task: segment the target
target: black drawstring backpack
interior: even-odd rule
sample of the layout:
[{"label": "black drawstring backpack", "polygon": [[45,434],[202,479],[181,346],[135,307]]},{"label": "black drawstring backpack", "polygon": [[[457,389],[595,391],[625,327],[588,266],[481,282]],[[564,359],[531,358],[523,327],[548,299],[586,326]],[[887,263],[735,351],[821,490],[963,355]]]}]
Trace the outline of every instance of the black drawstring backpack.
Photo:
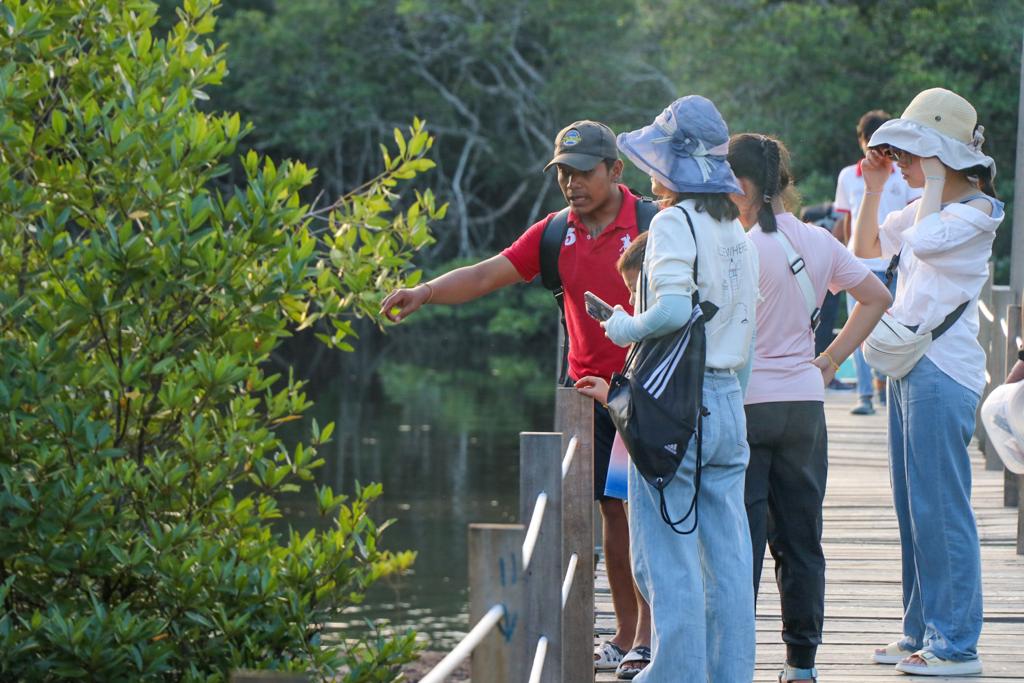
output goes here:
[{"label": "black drawstring backpack", "polygon": [[[661,517],[677,533],[684,535],[695,531],[698,519],[697,505],[702,467],[702,419],[709,414],[702,401],[706,354],[705,323],[713,318],[718,309],[711,302],[700,302],[696,289],[693,294],[693,308],[690,318],[682,328],[661,337],[645,339],[633,345],[628,355],[622,372],[612,376],[608,398],[608,408],[613,421],[637,469],[647,482],[659,491]],[[695,490],[689,509],[677,520],[673,521],[666,505],[664,489],[673,479],[696,432]],[[641,270],[640,286],[641,310],[646,310],[646,274]],[[696,238],[692,221],[684,208],[676,206],[684,214],[696,245]],[[684,532],[677,528],[693,515],[692,526]],[[697,283],[698,259],[694,256],[693,281]]]}]

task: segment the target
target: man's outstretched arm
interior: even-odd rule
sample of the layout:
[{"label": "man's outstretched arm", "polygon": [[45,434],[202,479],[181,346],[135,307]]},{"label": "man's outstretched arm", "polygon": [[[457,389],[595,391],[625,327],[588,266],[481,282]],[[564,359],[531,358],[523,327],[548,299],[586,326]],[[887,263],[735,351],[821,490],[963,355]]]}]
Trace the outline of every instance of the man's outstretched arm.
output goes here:
[{"label": "man's outstretched arm", "polygon": [[481,297],[502,287],[522,281],[521,276],[506,256],[499,254],[476,264],[452,270],[426,283],[421,284],[413,288],[405,288],[394,291],[382,302],[381,313],[394,322],[400,322],[425,304],[461,304]]}]

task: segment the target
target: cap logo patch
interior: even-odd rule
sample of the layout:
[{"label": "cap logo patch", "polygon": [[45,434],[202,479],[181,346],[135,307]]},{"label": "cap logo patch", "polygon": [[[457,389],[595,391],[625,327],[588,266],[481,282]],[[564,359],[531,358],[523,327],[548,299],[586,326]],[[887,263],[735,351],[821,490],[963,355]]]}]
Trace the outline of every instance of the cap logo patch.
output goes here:
[{"label": "cap logo patch", "polygon": [[576,129],[571,129],[562,137],[561,144],[564,147],[574,147],[582,141],[581,133]]}]

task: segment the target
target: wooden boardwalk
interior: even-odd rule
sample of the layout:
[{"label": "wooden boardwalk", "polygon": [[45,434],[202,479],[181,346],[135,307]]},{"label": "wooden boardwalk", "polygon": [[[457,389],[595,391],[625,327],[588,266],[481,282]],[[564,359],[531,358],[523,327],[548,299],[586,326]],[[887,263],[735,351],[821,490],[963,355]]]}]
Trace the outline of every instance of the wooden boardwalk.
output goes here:
[{"label": "wooden boardwalk", "polygon": [[[889,481],[884,410],[873,416],[850,416],[853,396],[831,393],[826,404],[830,446],[829,478],[824,511],[824,547],[827,564],[825,643],[819,648],[817,662],[821,683],[852,683],[870,680],[969,681],[981,682],[1024,681],[1024,557],[1015,554],[1016,510],[1003,507],[1003,472],[985,471],[982,455],[974,448],[974,477],[973,500],[981,537],[985,610],[985,622],[979,646],[985,675],[965,678],[913,677],[894,672],[893,667],[870,663],[872,649],[890,642],[901,633],[900,549]],[[774,581],[773,561],[769,554],[765,560],[758,605],[757,630],[757,666],[755,682],[774,682],[784,660],[778,595]],[[606,637],[614,630],[611,606],[603,564],[598,570],[596,593],[597,624],[596,638]],[[597,681],[616,681],[614,675],[602,674]]]}]

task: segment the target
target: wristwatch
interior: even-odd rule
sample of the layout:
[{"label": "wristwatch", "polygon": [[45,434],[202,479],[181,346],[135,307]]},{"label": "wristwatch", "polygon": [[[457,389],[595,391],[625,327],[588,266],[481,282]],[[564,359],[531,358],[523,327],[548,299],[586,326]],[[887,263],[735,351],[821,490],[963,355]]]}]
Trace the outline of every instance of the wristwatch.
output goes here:
[{"label": "wristwatch", "polygon": [[1024,347],[1023,347],[1018,350],[1018,360],[1024,362]]}]

